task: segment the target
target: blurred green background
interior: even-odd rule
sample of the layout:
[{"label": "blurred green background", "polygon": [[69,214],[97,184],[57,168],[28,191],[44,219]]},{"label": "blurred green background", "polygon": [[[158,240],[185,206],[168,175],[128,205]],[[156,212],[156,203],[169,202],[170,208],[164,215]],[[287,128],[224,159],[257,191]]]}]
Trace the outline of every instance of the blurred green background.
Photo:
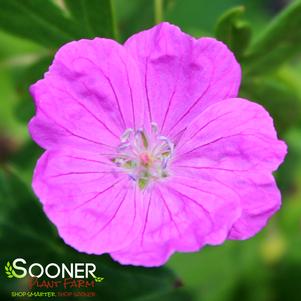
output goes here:
[{"label": "blurred green background", "polygon": [[[1,277],[0,300],[9,300],[10,290],[26,290],[26,282],[6,279],[3,269],[5,261],[24,256],[29,262],[96,262],[100,275],[106,279],[96,289],[99,300],[141,300],[262,301],[301,301],[301,75],[301,1],[269,0],[131,0],[127,1],[121,0],[0,0],[0,271]],[[280,137],[288,143],[289,152],[284,164],[275,175],[283,197],[283,208],[274,216],[263,231],[248,241],[230,241],[219,247],[207,247],[198,253],[188,254],[175,254],[164,268],[148,269],[121,266],[110,260],[109,256],[89,256],[79,253],[64,245],[43,213],[40,204],[31,191],[31,176],[36,161],[42,151],[31,141],[27,131],[27,123],[34,113],[34,107],[28,92],[29,85],[39,79],[47,69],[57,48],[68,41],[85,37],[103,36],[114,38],[122,42],[132,34],[152,26],[163,19],[178,25],[185,31],[195,36],[214,36],[223,41],[234,51],[243,68],[243,80],[240,95],[264,105],[273,117]]]}]

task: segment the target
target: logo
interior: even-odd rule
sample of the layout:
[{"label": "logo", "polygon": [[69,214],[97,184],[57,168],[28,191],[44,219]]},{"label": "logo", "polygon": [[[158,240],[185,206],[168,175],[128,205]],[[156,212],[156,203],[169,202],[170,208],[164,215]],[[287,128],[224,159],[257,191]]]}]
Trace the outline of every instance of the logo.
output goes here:
[{"label": "logo", "polygon": [[[36,296],[45,296],[45,293],[41,291],[36,292],[36,289],[46,289],[55,297],[86,296],[96,296],[96,292],[87,290],[94,288],[97,283],[101,283],[104,279],[96,274],[96,265],[93,263],[89,263],[75,262],[66,264],[64,263],[56,263],[52,262],[45,265],[36,262],[28,264],[24,258],[17,258],[12,261],[8,261],[4,266],[4,270],[7,278],[12,279],[21,279],[26,278],[29,291],[25,292],[11,292],[13,297],[19,297],[28,296],[31,294],[36,294]],[[82,289],[86,291],[79,292],[78,289]],[[49,289],[53,289],[53,291],[49,291]],[[75,289],[78,291],[71,291]]]},{"label": "logo", "polygon": [[40,278],[44,276],[51,279],[60,278],[64,278],[68,277],[74,279],[88,279],[92,277],[96,282],[101,282],[104,278],[95,275],[96,267],[94,263],[74,263],[66,264],[48,263],[45,267],[39,263],[34,263],[27,265],[26,259],[20,258],[16,258],[11,265],[9,261],[5,264],[5,272],[8,278],[23,278],[27,276],[34,278]]}]

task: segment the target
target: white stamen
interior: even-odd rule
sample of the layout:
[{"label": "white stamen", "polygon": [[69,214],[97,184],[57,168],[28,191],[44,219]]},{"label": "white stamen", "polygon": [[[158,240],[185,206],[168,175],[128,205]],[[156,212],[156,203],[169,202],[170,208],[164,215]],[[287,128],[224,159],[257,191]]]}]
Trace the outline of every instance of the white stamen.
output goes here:
[{"label": "white stamen", "polygon": [[[158,134],[158,127],[156,123],[152,121],[151,126],[151,133],[147,133],[144,129],[140,128],[135,131],[129,127],[122,135],[121,138],[121,143],[117,148],[116,157],[111,160],[126,173],[128,174],[129,178],[136,182],[140,189],[143,189],[148,186],[151,182],[159,180],[168,176],[168,164],[172,156],[174,145],[167,137]],[[146,162],[140,159],[145,157],[149,158]]]}]

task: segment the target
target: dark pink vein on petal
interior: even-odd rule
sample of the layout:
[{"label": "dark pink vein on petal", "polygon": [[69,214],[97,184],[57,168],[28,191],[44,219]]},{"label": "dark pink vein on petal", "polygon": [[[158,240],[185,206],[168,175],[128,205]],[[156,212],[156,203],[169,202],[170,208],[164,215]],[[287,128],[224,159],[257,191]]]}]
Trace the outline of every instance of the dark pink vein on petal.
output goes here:
[{"label": "dark pink vein on petal", "polygon": [[[175,192],[175,194],[178,194],[185,198],[189,200],[202,209],[202,210],[210,221],[213,226],[213,221],[209,211],[202,205],[195,200],[184,194],[173,188],[169,187],[168,189]],[[208,192],[206,193],[210,194],[212,193]],[[183,184],[181,184],[184,186],[187,186]]]},{"label": "dark pink vein on petal", "polygon": [[94,63],[94,62],[87,58],[83,57],[79,57],[76,59],[83,59],[88,61],[93,65],[95,66],[97,70],[99,70],[101,74],[102,74],[109,84],[112,91],[114,95],[115,100],[120,114],[120,116],[123,122],[124,127],[126,128],[126,123],[123,115],[121,109],[119,100],[117,96],[117,94],[113,85],[110,79],[104,72],[100,66]]},{"label": "dark pink vein on petal", "polygon": [[40,108],[39,107],[39,111],[44,114],[47,118],[53,121],[57,126],[62,128],[63,129],[72,136],[79,138],[92,143],[105,146],[109,148],[113,148],[112,147],[108,145],[101,142],[95,141],[88,138],[83,137],[74,133],[57,122],[52,118],[44,111]]},{"label": "dark pink vein on petal", "polygon": [[202,145],[196,147],[184,153],[179,155],[178,158],[183,156],[203,147],[213,144],[219,141],[233,137],[240,136],[253,136],[261,140],[266,140],[262,138],[264,137],[259,137],[259,135],[249,134],[237,133],[232,135],[220,137],[214,140]]},{"label": "dark pink vein on petal", "polygon": [[136,219],[136,212],[137,210],[136,205],[137,207],[136,200],[136,195],[137,189],[135,185],[134,190],[134,215],[132,223],[130,228],[127,234],[127,235],[130,234],[131,231],[135,223]]},{"label": "dark pink vein on petal", "polygon": [[198,133],[199,135],[199,133],[213,122],[214,122],[227,115],[231,114],[233,112],[227,112],[223,114],[216,117],[217,118],[212,119],[209,121],[203,126],[199,129],[191,136],[190,135],[190,139],[194,138]]},{"label": "dark pink vein on petal", "polygon": [[183,186],[185,186],[191,188],[200,192],[202,192],[210,195],[214,195],[215,197],[223,199],[226,203],[227,201],[227,200],[221,196],[217,195],[218,194],[211,192],[213,191],[208,191],[201,189],[198,187],[193,186],[186,183],[185,184],[181,183],[177,183]]},{"label": "dark pink vein on petal", "polygon": [[[211,79],[210,82],[206,88],[203,92],[194,102],[186,111],[174,124],[170,129],[167,135],[169,135],[172,129],[185,118],[198,103],[204,96],[208,91],[211,86]],[[209,77],[212,78],[213,74]]]},{"label": "dark pink vein on petal", "polygon": [[105,77],[108,81],[114,94],[115,99],[118,107],[118,109],[120,113],[121,118],[123,122],[125,128],[127,127],[126,124],[124,117],[122,113],[118,97],[117,96],[116,92],[110,79],[104,74]]},{"label": "dark pink vein on petal", "polygon": [[125,179],[121,179],[117,181],[108,187],[101,191],[96,194],[96,195],[82,203],[72,209],[77,209],[85,205],[91,201],[94,200],[104,193],[108,191],[118,184]]},{"label": "dark pink vein on petal", "polygon": [[229,114],[232,112],[228,112],[226,113],[221,115],[209,121],[203,126],[199,129],[191,136],[177,148],[177,151],[183,147],[188,141],[192,139],[204,129],[208,126],[213,122],[216,121],[222,117],[224,117],[224,116]]},{"label": "dark pink vein on petal", "polygon": [[66,156],[66,157],[78,160],[81,160],[89,162],[93,162],[108,166],[115,166],[106,162],[96,160],[84,158],[73,156]]},{"label": "dark pink vein on petal", "polygon": [[177,167],[186,168],[196,169],[201,170],[203,169],[208,170],[218,170],[222,171],[237,172],[250,172],[248,171],[253,170],[260,164],[255,164],[250,168],[242,170],[230,169],[217,167],[207,166],[199,166],[181,165],[177,165]]},{"label": "dark pink vein on petal", "polygon": [[150,121],[152,121],[152,116],[150,104],[149,94],[147,82],[148,82],[148,76],[147,78],[148,70],[149,58],[146,59],[145,68],[145,72],[144,83],[146,94],[147,99],[147,103],[149,114]]},{"label": "dark pink vein on petal", "polygon": [[[86,111],[96,120],[107,130],[110,134],[119,139],[119,138],[111,129],[107,127],[107,125],[101,120],[92,112],[82,103],[79,101],[68,92],[64,90],[51,86],[55,89],[62,92],[63,93],[65,93],[72,99],[80,106]],[[92,94],[85,84],[83,82],[83,84],[88,91]]]},{"label": "dark pink vein on petal", "polygon": [[159,192],[161,199],[162,199],[167,210],[169,215],[170,220],[174,225],[179,235],[180,238],[182,236],[177,224],[173,218],[172,214],[168,205],[160,190],[157,191]]},{"label": "dark pink vein on petal", "polygon": [[91,238],[94,238],[102,232],[113,220],[114,219],[115,219],[120,209],[126,198],[128,191],[126,191],[122,199],[113,215],[105,224],[106,225],[102,225],[104,226],[94,234],[93,235]]},{"label": "dark pink vein on petal", "polygon": [[78,175],[95,174],[110,174],[113,172],[111,171],[84,171],[80,172],[73,172],[63,173],[55,175],[50,176],[50,178],[55,178],[65,176],[74,175]]},{"label": "dark pink vein on petal", "polygon": [[142,247],[143,243],[145,233],[148,220],[149,216],[150,207],[152,196],[152,192],[150,192],[149,202],[148,204],[146,216],[145,221],[143,227],[141,238],[141,239],[140,243]]},{"label": "dark pink vein on petal", "polygon": [[132,113],[134,129],[136,129],[136,128],[135,111],[133,97],[132,87],[130,83],[129,76],[126,64],[121,56],[119,54],[119,57],[122,62],[124,66],[125,71],[126,73],[127,81],[130,91],[131,103]]},{"label": "dark pink vein on petal", "polygon": [[[167,110],[166,109],[164,117],[160,132],[162,132],[165,125],[166,120],[170,110],[171,105],[177,90],[178,83],[180,76],[181,72],[178,72],[174,87],[170,98],[169,98]],[[181,70],[183,67],[182,58],[181,58],[180,62]]]},{"label": "dark pink vein on petal", "polygon": [[169,99],[167,110],[165,112],[164,118],[162,124],[160,132],[162,132],[164,128],[167,117],[168,114],[171,106],[172,101],[176,92],[176,86],[175,86],[171,96]]}]

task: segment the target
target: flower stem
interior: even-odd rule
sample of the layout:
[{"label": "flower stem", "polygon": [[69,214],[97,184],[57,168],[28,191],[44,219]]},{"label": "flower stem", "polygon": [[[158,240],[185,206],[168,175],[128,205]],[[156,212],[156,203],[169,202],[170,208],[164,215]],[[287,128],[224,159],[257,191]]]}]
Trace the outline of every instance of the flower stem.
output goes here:
[{"label": "flower stem", "polygon": [[162,22],[163,20],[163,0],[154,0],[154,7],[155,19],[155,23],[158,24]]},{"label": "flower stem", "polygon": [[116,18],[115,7],[111,1],[111,13],[112,17],[113,33],[114,37],[116,41],[120,41],[120,35],[119,30],[117,24]]}]

